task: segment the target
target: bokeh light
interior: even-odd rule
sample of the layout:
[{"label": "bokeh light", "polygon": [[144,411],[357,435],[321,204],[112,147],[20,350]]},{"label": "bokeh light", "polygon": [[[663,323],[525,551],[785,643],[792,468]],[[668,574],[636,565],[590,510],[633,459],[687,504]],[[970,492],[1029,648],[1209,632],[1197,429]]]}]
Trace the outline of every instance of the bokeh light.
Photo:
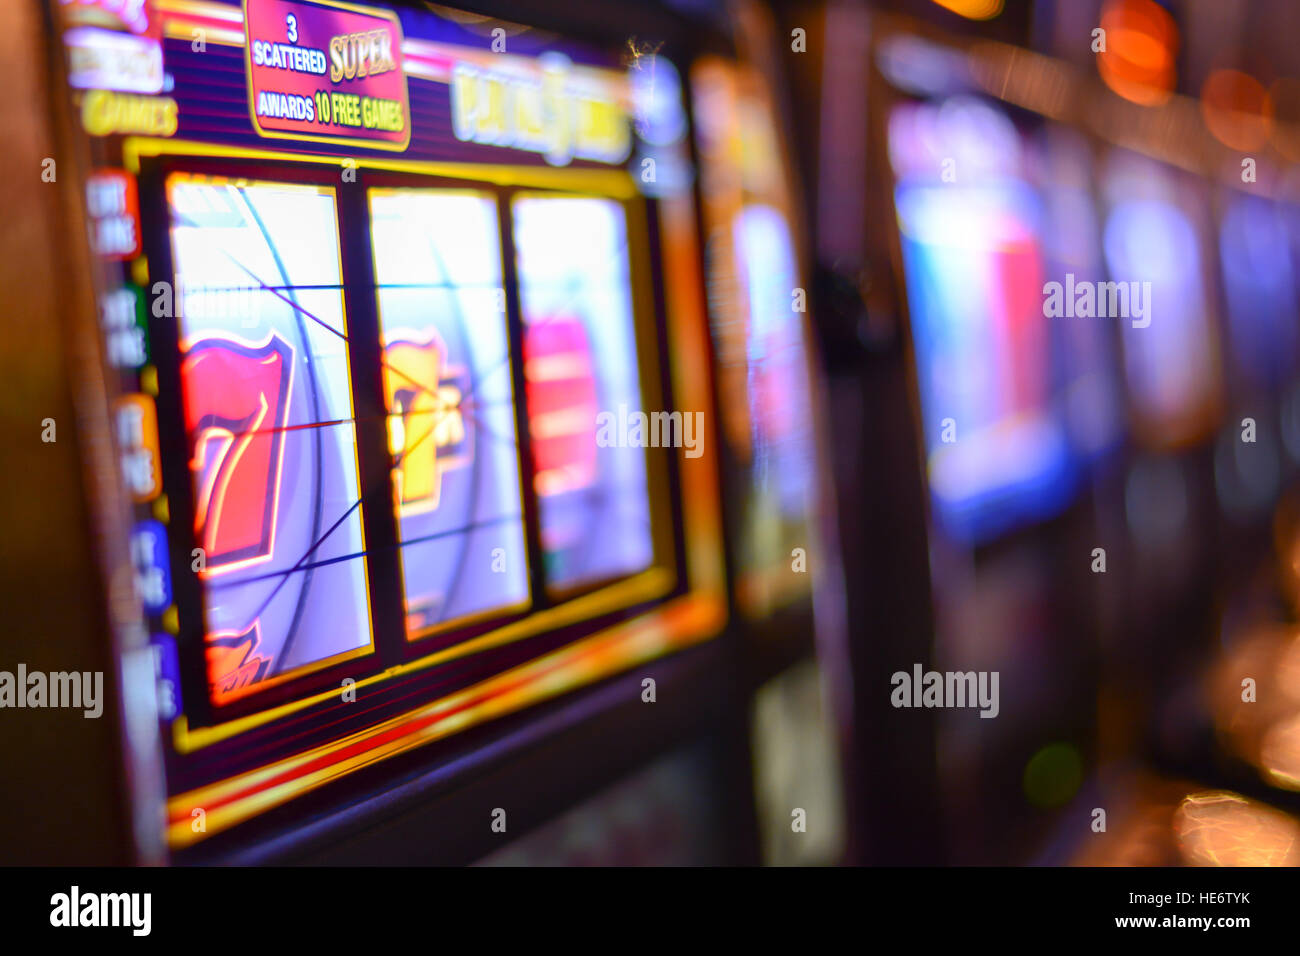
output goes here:
[{"label": "bokeh light", "polygon": [[1276,809],[1229,791],[1202,791],[1186,796],[1175,813],[1173,827],[1184,862],[1195,866],[1294,866],[1300,864],[1300,822]]},{"label": "bokeh light", "polygon": [[1142,105],[1158,105],[1167,101],[1173,93],[1176,73],[1175,59],[1179,43],[1178,30],[1170,14],[1151,0],[1110,0],[1103,9],[1100,25],[1105,34],[1105,50],[1097,54],[1098,69],[1103,80],[1118,95]]},{"label": "bokeh light", "polygon": [[1039,750],[1027,763],[1024,774],[1024,791],[1030,803],[1041,808],[1049,808],[1063,805],[1075,796],[1083,780],[1083,761],[1078,749],[1067,743],[1053,743]]},{"label": "bokeh light", "polygon": [[986,20],[994,18],[1002,12],[1004,5],[1004,0],[934,0],[938,5],[965,18],[975,20]]},{"label": "bokeh light", "polygon": [[1259,80],[1245,72],[1229,69],[1218,69],[1210,73],[1202,87],[1201,96],[1202,113],[1206,126],[1214,137],[1230,148],[1243,151],[1258,149],[1268,141],[1272,125],[1272,103],[1269,93]]}]

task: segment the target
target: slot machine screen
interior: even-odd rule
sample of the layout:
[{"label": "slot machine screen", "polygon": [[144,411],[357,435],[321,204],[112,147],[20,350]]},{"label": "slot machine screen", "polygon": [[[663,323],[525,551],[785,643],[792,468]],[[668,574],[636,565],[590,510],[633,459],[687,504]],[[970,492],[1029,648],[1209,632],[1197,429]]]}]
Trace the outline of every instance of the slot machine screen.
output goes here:
[{"label": "slot machine screen", "polygon": [[747,616],[760,617],[809,593],[809,576],[791,560],[796,548],[806,552],[816,535],[815,473],[817,449],[812,416],[813,385],[803,272],[792,214],[790,177],[779,138],[777,116],[767,79],[755,70],[706,57],[697,63],[692,75],[701,169],[707,279],[721,383],[728,394],[745,396],[746,401],[729,401],[720,409],[722,432],[748,479],[737,490],[742,515],[737,550],[742,567],[737,586],[739,603]]},{"label": "slot machine screen", "polygon": [[529,596],[526,563],[504,562],[502,572],[476,577],[468,569],[490,565],[492,554],[524,553],[524,532],[507,322],[497,294],[502,286],[501,248],[495,203],[489,194],[450,190],[376,189],[369,191],[373,253],[384,357],[384,380],[394,492],[397,503],[407,637],[413,640],[460,620],[526,606]]},{"label": "slot machine screen", "polygon": [[1106,207],[1102,244],[1109,280],[1139,290],[1147,301],[1142,315],[1134,314],[1120,325],[1125,377],[1137,438],[1150,448],[1165,449],[1195,442],[1212,427],[1221,398],[1222,383],[1205,260],[1202,216],[1205,208],[1203,191],[1184,177],[1155,162],[1117,149],[1108,158],[1101,185]]},{"label": "slot machine screen", "polygon": [[[726,625],[727,601],[714,405],[683,84],[666,53],[628,57],[620,39],[586,43],[514,23],[501,49],[497,21],[449,10],[314,0],[200,0],[132,6],[93,1],[59,5],[75,62],[110,63],[127,33],[142,56],[134,71],[73,70],[73,104],[94,158],[87,205],[104,282],[101,312],[115,391],[114,422],[134,530],[130,549],[153,661],[166,768],[166,839],[172,851],[207,860],[249,843],[261,817],[355,773],[382,782],[385,761],[416,749],[434,766],[459,745],[449,738],[711,639]],[[745,229],[767,268],[790,251],[769,221]],[[336,787],[314,806],[339,806]]]},{"label": "slot machine screen", "polygon": [[[1295,208],[1286,202],[1229,190],[1221,202],[1217,233],[1218,261],[1225,309],[1227,367],[1225,377],[1236,412],[1227,417],[1215,447],[1215,487],[1222,508],[1239,523],[1264,522],[1272,510],[1284,478],[1300,458],[1296,453],[1295,383],[1297,367],[1297,293],[1288,216],[1295,216]],[[1240,440],[1247,423],[1253,431],[1250,443]]]},{"label": "slot machine screen", "polygon": [[[1043,205],[1043,254],[1048,279],[1062,283],[1071,275],[1076,282],[1104,282],[1100,221],[1092,186],[1094,165],[1089,144],[1076,129],[1047,123],[1033,136],[1029,149],[1031,177]],[[1099,465],[1110,457],[1124,437],[1124,418],[1117,368],[1118,359],[1116,335],[1106,323],[1088,320],[1066,321],[1053,324],[1053,364],[1061,413],[1067,426],[1074,455],[1082,462]]]},{"label": "slot machine screen", "polygon": [[[551,586],[560,590],[589,581],[644,570],[654,559],[645,456],[640,448],[613,443],[600,431],[619,416],[644,407],[637,378],[637,355],[628,272],[626,223],[620,205],[603,199],[524,196],[513,203],[524,327],[524,369],[536,468],[534,480],[539,500],[542,544]],[[600,409],[611,410],[612,416],[600,424]]]},{"label": "slot machine screen", "polygon": [[1297,359],[1297,290],[1292,251],[1292,229],[1288,227],[1287,216],[1297,216],[1293,206],[1256,196],[1235,193],[1230,196],[1220,220],[1218,232],[1220,265],[1228,314],[1228,330],[1234,367],[1240,377],[1265,389],[1276,390],[1286,383],[1295,372]]},{"label": "slot machine screen", "polygon": [[182,399],[193,488],[195,541],[203,554],[206,659],[212,698],[219,703],[333,660],[369,653],[372,643],[352,406],[346,346],[348,331],[342,300],[335,196],[331,190],[266,182],[235,184],[179,174],[166,183],[173,257],[184,301],[179,320]]},{"label": "slot machine screen", "polygon": [[940,103],[904,103],[889,116],[889,155],[896,175],[895,201],[919,387],[929,480],[937,521],[954,540],[968,542],[984,541],[1021,523],[1052,515],[1067,505],[1074,491],[1075,461],[1054,394],[1050,356],[1050,332],[1044,306],[1043,210],[1039,197],[1021,175],[1022,138],[1006,115],[989,103],[955,97]]}]

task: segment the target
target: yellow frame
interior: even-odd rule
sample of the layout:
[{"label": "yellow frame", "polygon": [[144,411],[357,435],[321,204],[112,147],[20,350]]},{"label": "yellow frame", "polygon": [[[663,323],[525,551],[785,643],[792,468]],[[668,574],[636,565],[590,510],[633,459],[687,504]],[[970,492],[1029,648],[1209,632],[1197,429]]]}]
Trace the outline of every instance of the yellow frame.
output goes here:
[{"label": "yellow frame", "polygon": [[[565,626],[661,597],[672,590],[676,575],[672,567],[658,564],[640,573],[456,645],[357,680],[358,688],[532,637],[548,630]],[[178,753],[187,754],[337,696],[335,688],[217,724],[191,730],[184,714],[172,723],[173,745]],[[137,176],[143,156],[202,156],[279,161],[301,161],[299,154],[251,149],[227,149],[204,143],[158,139],[133,138],[123,142],[124,165]],[[493,178],[482,174],[502,167],[481,168],[472,164],[448,164],[358,159],[357,169],[374,168],[513,185],[516,181],[509,175]],[[576,181],[592,176],[602,183],[624,180],[629,197],[638,195],[629,173],[619,171],[510,167],[506,171],[519,173],[529,184],[554,178],[564,185],[549,188],[614,198],[591,190],[575,190]],[[308,157],[333,166],[338,161],[328,157]],[[363,653],[345,652],[360,657]],[[451,622],[458,627],[465,622]]]},{"label": "yellow frame", "polygon": [[[408,646],[434,636],[490,619],[531,610],[535,600],[531,587],[531,560],[525,547],[524,564],[527,593],[521,601],[489,608],[430,625],[415,632],[405,631],[405,641]],[[373,201],[376,195],[431,191],[475,196],[489,199],[495,208],[497,198],[495,194],[478,188],[468,187],[368,186],[366,192],[367,215],[373,222],[374,214]],[[397,525],[398,548],[397,554],[403,585],[403,603],[405,607],[406,554],[401,528],[402,517],[399,508],[394,514]],[[514,465],[517,478],[517,500],[521,508],[525,497],[524,475],[519,456],[518,435],[516,435]],[[377,282],[375,292],[375,306],[381,340],[384,336],[383,312],[379,299],[380,287]],[[497,251],[504,274],[504,249],[502,236],[497,235]],[[512,374],[510,385],[512,407],[520,398],[515,394]],[[519,525],[526,538],[527,530],[521,513]],[[511,354],[510,359],[512,373],[515,357]],[[371,259],[375,256],[373,240],[371,246]],[[373,264],[378,275],[378,262]]]},{"label": "yellow frame", "polygon": [[[713,637],[726,621],[726,600],[718,593],[702,592],[682,597],[647,614],[608,629],[346,737],[167,799],[167,839],[172,848],[183,848],[320,787],[351,772],[483,722],[544,701],[584,685]],[[397,738],[314,770],[301,772],[305,766],[382,735],[392,736],[406,728]],[[691,619],[689,630],[672,622],[679,615]],[[192,822],[202,814],[203,829],[197,831]]]},{"label": "yellow frame", "polygon": [[[688,593],[453,694],[426,703],[391,720],[305,752],[168,799],[167,841],[174,848],[185,847],[314,789],[344,773],[488,719],[510,713],[680,649],[711,639],[723,628],[728,618],[718,477],[717,439],[699,459],[681,462],[681,496]],[[355,681],[357,689],[586,620],[671,593],[677,573],[661,564],[633,576],[544,610],[462,643]],[[582,193],[626,201],[641,197],[631,174],[624,170],[446,163],[367,157],[354,160],[357,167],[513,186]],[[539,676],[523,689],[511,689],[504,703],[486,704],[413,735],[410,739],[347,759],[339,769],[240,796],[238,786],[252,787],[316,755],[333,753],[405,722],[417,721],[471,695],[511,684],[558,664],[570,680]],[[668,363],[678,404],[685,408],[712,408],[710,372],[702,357],[708,354],[708,330],[702,304],[690,290],[672,288],[669,319]],[[145,157],[206,157],[339,165],[339,158],[151,137],[127,137],[122,144],[123,166],[137,176]],[[190,729],[184,715],[171,722],[172,744],[178,754],[189,754],[338,695],[335,688],[214,726]],[[234,792],[230,805],[205,817],[206,830],[194,831],[190,814]],[[680,217],[695,215],[689,198],[660,200]],[[678,241],[696,243],[692,229],[679,232]],[[677,277],[678,284],[698,282],[699,275]],[[644,270],[632,267],[634,279]]]},{"label": "yellow frame", "polygon": [[[306,663],[244,688],[242,693],[236,693],[227,698],[226,703],[247,699],[262,691],[336,665],[375,654],[376,644],[373,622],[373,606],[369,580],[369,558],[364,554],[360,556],[365,598],[364,610],[369,637],[366,644]],[[335,249],[337,270],[341,283],[343,274],[341,230],[338,190],[333,185],[298,184],[262,179],[238,179],[244,185],[262,185],[291,190],[304,190],[330,195],[336,233]],[[353,454],[353,481],[360,494],[360,454],[357,445],[356,427],[353,422],[352,450]],[[339,295],[340,316],[343,328],[339,331],[346,337],[348,328],[346,299],[340,286]],[[346,363],[349,412],[355,417],[355,405],[350,366]],[[172,174],[164,184],[164,191],[169,194],[172,180],[179,176],[210,179],[206,174],[185,172]],[[365,540],[364,514],[358,508],[357,519],[361,541]],[[207,612],[207,582],[203,586],[205,632]],[[183,327],[179,327],[178,332],[184,341]],[[171,253],[175,256],[174,242]]]},{"label": "yellow frame", "polygon": [[202,142],[153,137],[130,136],[122,142],[123,166],[133,174],[139,175],[141,159],[148,157],[201,157],[306,163],[339,167],[346,161],[357,168],[401,172],[455,179],[469,180],[501,186],[532,187],[576,192],[591,191],[605,198],[632,199],[639,196],[633,177],[626,170],[458,163],[366,157],[344,158],[272,149],[217,145]]},{"label": "yellow frame", "polygon": [[[638,206],[621,202],[625,244],[625,266],[628,279],[629,311],[632,324],[631,332],[636,350],[635,361],[636,380],[642,406],[648,408],[660,406],[662,396],[658,381],[647,369],[661,367],[664,359],[652,339],[654,316],[646,313],[646,305],[653,297],[646,246],[643,210]],[[660,501],[668,495],[668,478],[662,466],[655,467],[649,455],[643,453],[651,527],[652,565],[636,575],[662,567],[676,572],[672,535],[663,531]],[[590,191],[566,190],[562,192],[531,188],[517,192],[509,198],[508,211],[513,221],[515,203],[522,199],[556,197],[609,200],[613,197]],[[566,601],[583,592],[586,582],[579,581],[566,586],[547,587],[547,595],[551,600]]]}]

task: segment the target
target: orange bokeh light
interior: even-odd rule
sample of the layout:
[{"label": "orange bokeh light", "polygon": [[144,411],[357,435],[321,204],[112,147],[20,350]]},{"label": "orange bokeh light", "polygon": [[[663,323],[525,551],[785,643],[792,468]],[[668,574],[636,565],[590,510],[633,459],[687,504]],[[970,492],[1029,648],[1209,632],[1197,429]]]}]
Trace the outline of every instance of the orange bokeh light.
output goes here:
[{"label": "orange bokeh light", "polygon": [[1005,0],[934,0],[938,5],[968,19],[977,20],[986,20],[994,18],[1002,12]]},{"label": "orange bokeh light", "polygon": [[1292,817],[1264,804],[1227,791],[1204,791],[1186,796],[1174,814],[1174,831],[1184,862],[1194,866],[1295,866],[1300,863],[1300,824]]},{"label": "orange bokeh light", "polygon": [[1175,59],[1179,41],[1177,28],[1170,14],[1151,0],[1110,0],[1103,9],[1100,24],[1105,36],[1105,50],[1097,53],[1098,70],[1105,84],[1120,96],[1142,105],[1158,105],[1171,98],[1176,74]]},{"label": "orange bokeh light", "polygon": [[1269,90],[1273,122],[1271,132],[1273,144],[1285,157],[1293,162],[1300,161],[1300,80],[1292,77],[1286,77],[1275,80]]},{"label": "orange bokeh light", "polygon": [[1269,93],[1260,82],[1248,74],[1238,70],[1218,69],[1210,73],[1202,87],[1201,96],[1201,109],[1206,126],[1215,138],[1234,150],[1254,150],[1266,143],[1270,135],[1272,120],[1272,103]]}]

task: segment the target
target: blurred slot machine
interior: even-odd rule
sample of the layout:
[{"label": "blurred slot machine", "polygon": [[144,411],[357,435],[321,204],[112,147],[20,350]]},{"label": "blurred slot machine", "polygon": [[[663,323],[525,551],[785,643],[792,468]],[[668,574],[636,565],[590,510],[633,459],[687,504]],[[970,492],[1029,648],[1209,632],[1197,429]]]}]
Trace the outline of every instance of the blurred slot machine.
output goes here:
[{"label": "blurred slot machine", "polygon": [[[764,861],[777,864],[825,864],[841,859],[849,839],[851,809],[845,805],[840,751],[849,691],[837,611],[827,609],[842,602],[834,497],[825,462],[825,401],[809,318],[808,259],[782,99],[780,45],[770,14],[762,5],[746,1],[729,4],[739,61],[709,55],[695,62],[691,73],[700,181],[705,276],[713,335],[723,444],[730,467],[726,496],[735,529],[729,543],[736,579],[736,611],[753,635],[752,662],[745,679],[755,692],[749,722]],[[815,824],[791,826],[793,807]]]},{"label": "blurred slot machine", "polygon": [[1223,301],[1228,409],[1215,449],[1215,485],[1223,520],[1222,574],[1236,593],[1229,598],[1224,627],[1232,627],[1234,618],[1275,614],[1277,565],[1272,555],[1272,538],[1278,504],[1293,495],[1300,454],[1300,283],[1296,270],[1300,257],[1300,212],[1281,173],[1265,166],[1266,191],[1241,183],[1240,169],[1229,169],[1220,180],[1215,197],[1217,256]]},{"label": "blurred slot machine", "polygon": [[[1220,69],[1217,26],[1190,8],[1181,11],[1119,0],[1107,4],[1102,16],[1134,27],[1133,41],[1164,49],[1161,74],[1139,75],[1125,45],[1097,60],[1100,77],[1117,97],[1105,95],[1095,130],[1146,155],[1110,149],[1100,190],[1107,212],[1106,255],[1113,280],[1125,269],[1152,283],[1152,322],[1147,328],[1124,328],[1125,370],[1136,445],[1126,469],[1122,512],[1133,548],[1126,615],[1135,633],[1119,639],[1110,655],[1117,688],[1134,676],[1154,700],[1145,700],[1146,748],[1189,775],[1216,777],[1223,763],[1207,748],[1207,711],[1220,711],[1199,698],[1203,683],[1263,632],[1274,631],[1279,609],[1276,566],[1269,543],[1280,494],[1295,474],[1292,401],[1297,355],[1295,258],[1284,181],[1271,151],[1262,149],[1270,133],[1246,100],[1259,83],[1246,72]],[[1177,70],[1203,76],[1198,98],[1171,96]],[[1183,30],[1190,31],[1185,47],[1201,51],[1184,63],[1172,59]],[[1264,151],[1258,165],[1242,152]],[[1273,142],[1282,144],[1285,125],[1277,126]],[[1124,696],[1138,699],[1138,688],[1130,683]],[[1242,22],[1249,33],[1263,24]]]},{"label": "blurred slot machine", "polygon": [[1115,688],[1135,709],[1129,713],[1150,731],[1156,707],[1205,656],[1214,637],[1217,570],[1221,525],[1215,492],[1214,431],[1222,419],[1225,395],[1213,238],[1206,185],[1193,175],[1123,149],[1110,149],[1105,158],[1099,186],[1104,219],[1103,242],[1109,288],[1128,287],[1131,295],[1145,296],[1147,314],[1120,323],[1122,363],[1133,445],[1125,463],[1122,482],[1123,545],[1115,548],[1123,567],[1125,631],[1108,648],[1108,670]]},{"label": "blurred slot machine", "polygon": [[[1146,155],[1110,150],[1100,190],[1107,211],[1106,254],[1112,280],[1133,271],[1152,284],[1152,322],[1145,328],[1124,329],[1125,373],[1136,442],[1125,468],[1121,509],[1132,549],[1125,618],[1134,624],[1108,651],[1111,723],[1141,726],[1138,753],[1164,777],[1138,771],[1127,783],[1132,814],[1125,835],[1093,849],[1080,862],[1180,863],[1194,865],[1294,865],[1295,801],[1287,798],[1296,748],[1288,730],[1293,712],[1293,612],[1287,611],[1291,499],[1296,466],[1293,409],[1297,355],[1294,211],[1278,158],[1295,159],[1286,124],[1263,121],[1251,101],[1269,67],[1263,57],[1226,70],[1220,36],[1225,26],[1193,8],[1168,8],[1136,0],[1111,0],[1102,8],[1102,22],[1135,30],[1117,48],[1097,58],[1100,79],[1119,97],[1097,96],[1095,132]],[[1265,20],[1239,20],[1252,50],[1264,42]],[[1175,83],[1189,80],[1200,96],[1171,96]],[[1142,44],[1155,56],[1130,56]],[[1191,55],[1175,59],[1180,43]]]},{"label": "blurred slot machine", "polygon": [[[1282,580],[1293,601],[1295,508],[1273,509],[1294,470],[1287,444],[1295,373],[1293,241],[1287,225],[1286,190],[1261,170],[1258,188],[1242,185],[1240,152],[1216,130],[1255,122],[1229,109],[1172,95],[1177,30],[1168,11],[1144,0],[1115,0],[1094,8],[1039,5],[1037,49],[1057,47],[1060,60],[998,42],[944,36],[920,23],[877,17],[876,60],[886,114],[876,121],[887,146],[899,221],[897,271],[905,278],[938,550],[933,562],[940,644],[964,620],[941,607],[959,593],[946,569],[944,539],[961,540],[951,501],[936,501],[933,399],[923,366],[930,354],[943,355],[930,328],[981,326],[981,310],[963,299],[958,323],[933,319],[960,311],[926,286],[943,284],[909,232],[908,171],[918,169],[944,201],[947,215],[933,214],[935,245],[959,248],[968,273],[971,245],[1011,256],[1026,234],[1039,246],[1043,314],[1049,316],[1054,402],[1087,503],[1066,507],[1080,516],[1077,535],[1054,534],[1054,547],[1086,566],[1092,553],[1092,581],[1072,582],[1090,597],[1084,612],[1098,653],[1094,770],[1079,798],[1137,810],[1154,842],[1135,841],[1129,862],[1279,861],[1295,821],[1271,808],[1241,774],[1224,775],[1222,759],[1203,746],[1211,722],[1254,762],[1252,774],[1285,789],[1295,762],[1284,716],[1289,715],[1290,628],[1273,624],[1279,611],[1262,536],[1272,515]],[[1262,723],[1229,706],[1242,691],[1226,684],[1228,674],[1277,672],[1271,680],[1278,708]],[[941,190],[1016,193],[1004,184],[1020,180],[1032,186],[1030,200],[987,202],[978,226],[993,235],[982,243]],[[1000,102],[993,109],[1012,120],[965,123],[981,131],[963,162],[958,135],[942,133],[944,111],[986,115],[990,100],[971,101],[972,90]],[[905,149],[901,166],[893,126],[902,92],[904,109],[930,104],[933,119],[915,123],[919,148]],[[1120,35],[1113,51],[1089,56],[1072,38],[1098,15]],[[1030,484],[1018,489],[999,519],[1024,522],[1052,509]],[[1080,845],[1077,836],[1046,847],[1040,859],[1062,861]],[[1179,781],[1124,771],[1144,761],[1178,771]],[[989,282],[951,283],[980,304]],[[1068,760],[1037,779],[1060,784],[1072,776]],[[1037,226],[1008,231],[1006,207],[1029,210],[1016,217]],[[958,375],[943,375],[944,386],[979,394]],[[987,378],[1016,383],[993,358]],[[986,605],[1001,603],[986,579],[978,596]],[[1209,784],[1235,785],[1252,797],[1206,790]],[[996,355],[963,340],[957,355]],[[988,647],[1005,638],[1011,627],[988,628]],[[1033,442],[1049,463],[1053,439]],[[1269,758],[1261,756],[1266,725],[1271,728]],[[992,549],[975,543],[975,567]],[[989,858],[985,847],[971,847],[973,858]],[[996,133],[1013,125],[1019,141]]]},{"label": "blurred slot machine", "polygon": [[[1235,164],[1218,179],[1214,208],[1218,271],[1222,289],[1224,363],[1228,410],[1214,448],[1214,485],[1221,516],[1220,566],[1216,574],[1220,609],[1214,651],[1159,716],[1161,753],[1169,764],[1207,783],[1230,788],[1235,802],[1211,809],[1243,816],[1246,808],[1265,821],[1259,840],[1241,840],[1236,854],[1253,854],[1264,866],[1288,862],[1263,838],[1277,828],[1293,827],[1300,803],[1297,799],[1297,734],[1295,593],[1296,489],[1295,399],[1300,316],[1297,312],[1296,211],[1287,176],[1266,164],[1251,185],[1243,185]],[[1201,734],[1173,733],[1179,714],[1192,717]]]},{"label": "blurred slot machine", "polygon": [[[816,584],[838,573],[833,550],[818,539],[817,385],[798,288],[800,230],[773,104],[746,53],[711,22],[664,11],[616,13],[583,3],[533,28],[456,10],[309,0],[162,0],[134,5],[87,0],[60,6],[71,104],[94,168],[85,181],[107,384],[85,400],[104,403],[118,466],[92,507],[129,525],[104,575],[120,584],[119,668],[134,858],[180,862],[750,862],[760,859],[754,787],[790,783],[788,735],[775,759],[750,754],[752,729],[795,712],[824,734],[817,795],[784,794],[814,816],[818,862],[834,862],[843,842],[834,751],[811,651]],[[697,203],[694,180],[727,181],[746,152],[741,202],[718,221],[713,197]],[[798,630],[792,654],[764,666],[777,624]],[[758,685],[794,673],[775,704],[758,703]],[[733,302],[709,301],[721,269],[736,280]],[[739,487],[746,497],[733,515],[722,500]],[[726,234],[706,259],[700,236]],[[570,823],[591,821],[576,850]],[[766,807],[791,829],[785,802]]]},{"label": "blurred slot machine", "polygon": [[[1299,361],[1293,353],[1289,367],[1291,374],[1285,378],[1281,388],[1278,415],[1278,432],[1282,495],[1272,516],[1271,526],[1274,569],[1288,617],[1294,617],[1300,610],[1300,517],[1300,496],[1297,492],[1295,474],[1300,465],[1300,444],[1297,440],[1297,430],[1300,426],[1300,385],[1296,381],[1296,368]],[[1266,281],[1278,290],[1272,307],[1273,313],[1290,314],[1293,323],[1300,325],[1300,312],[1294,311],[1300,298],[1300,182],[1292,171],[1280,184],[1270,218],[1284,230],[1289,257],[1276,265],[1292,279],[1292,299],[1288,302],[1285,287],[1271,279]],[[1275,253],[1272,249],[1262,250],[1257,244],[1240,241],[1241,250],[1236,256],[1243,258],[1253,252],[1254,258]],[[1284,357],[1271,360],[1270,365],[1287,362]],[[1293,327],[1291,335],[1300,335]]]},{"label": "blurred slot machine", "polygon": [[1091,193],[1092,147],[1079,131],[977,95],[961,53],[889,23],[878,33],[875,62],[887,94],[877,108],[880,137],[893,184],[898,243],[893,249],[908,321],[930,506],[930,545],[937,633],[931,662],[899,661],[897,669],[999,675],[998,718],[982,720],[978,708],[945,707],[937,716],[937,756],[952,859],[1008,862],[1033,858],[1052,842],[1062,809],[1080,797],[1095,771],[1096,698],[1105,615],[1089,565],[1102,515],[1098,490],[1122,443],[1124,428],[1115,336],[1103,323],[1066,317],[1057,307],[1068,283],[1093,284],[1102,271],[1099,227]]},{"label": "blurred slot machine", "polygon": [[[1101,683],[1095,800],[1126,821],[1124,838],[1078,847],[1076,862],[1184,863],[1284,861],[1294,820],[1276,808],[1295,805],[1259,787],[1258,777],[1287,790],[1295,746],[1288,736],[1290,628],[1275,623],[1279,608],[1265,536],[1279,492],[1295,470],[1286,448],[1295,370],[1295,299],[1292,245],[1281,191],[1268,170],[1261,173],[1262,189],[1243,185],[1238,153],[1210,146],[1200,122],[1214,127],[1214,107],[1159,95],[1120,71],[1123,49],[1096,58],[1102,82],[1147,109],[1130,106],[1069,65],[1078,52],[1064,39],[1063,60],[1056,61],[993,44],[970,44],[965,69],[976,86],[1056,122],[1046,123],[1049,147],[1039,153],[1040,193],[1054,221],[1048,231],[1051,310],[1071,337],[1101,324],[1110,343],[1099,350],[1077,340],[1070,350],[1095,370],[1084,376],[1069,362],[1063,369],[1074,398],[1064,406],[1075,448],[1089,465],[1095,543],[1105,545],[1107,575],[1100,578]],[[1172,21],[1152,3],[1106,3],[1101,22],[1149,29]],[[1268,673],[1274,707],[1241,711],[1241,674]],[[1206,746],[1211,724],[1228,751],[1253,763],[1249,774],[1233,770]],[[1288,540],[1285,508],[1273,525],[1280,541]],[[1071,858],[1064,842],[1049,858]],[[1219,186],[1212,156],[1226,171]],[[1158,766],[1164,775],[1131,769]]]},{"label": "blurred slot machine", "polygon": [[[1187,221],[1172,230],[1195,235],[1199,247],[1175,237],[1163,244],[1204,258],[1197,266],[1206,279],[1199,292],[1214,320],[1213,339],[1218,355],[1219,420],[1210,448],[1196,452],[1195,472],[1204,487],[1184,519],[1190,528],[1213,529],[1212,554],[1186,582],[1187,591],[1213,595],[1164,636],[1166,671],[1173,675],[1151,719],[1150,742],[1161,767],[1182,780],[1145,782],[1150,794],[1136,802],[1156,815],[1172,810],[1172,861],[1195,865],[1295,865],[1296,799],[1294,568],[1295,400],[1298,334],[1294,191],[1279,158],[1294,161],[1286,123],[1264,124],[1240,98],[1259,86],[1254,63],[1241,71],[1207,67],[1198,102],[1173,104],[1199,113],[1195,134],[1179,144],[1184,155],[1198,157],[1194,176],[1163,171],[1172,191],[1148,176],[1145,198],[1166,204]],[[1243,159],[1243,152],[1261,152],[1260,162]],[[1198,270],[1185,263],[1183,273],[1195,279]],[[1145,843],[1133,836],[1129,848]]]},{"label": "blurred slot machine", "polygon": [[1255,451],[1260,460],[1236,462],[1227,473],[1229,449],[1222,446],[1216,455],[1216,474],[1224,473],[1219,495],[1226,514],[1248,520],[1265,517],[1285,478],[1294,475],[1300,459],[1300,437],[1297,433],[1297,369],[1300,365],[1300,286],[1295,267],[1300,258],[1300,210],[1292,203],[1225,188],[1219,198],[1217,247],[1228,329],[1229,378],[1232,410],[1228,418],[1240,427],[1243,417],[1250,417],[1256,425]]}]

